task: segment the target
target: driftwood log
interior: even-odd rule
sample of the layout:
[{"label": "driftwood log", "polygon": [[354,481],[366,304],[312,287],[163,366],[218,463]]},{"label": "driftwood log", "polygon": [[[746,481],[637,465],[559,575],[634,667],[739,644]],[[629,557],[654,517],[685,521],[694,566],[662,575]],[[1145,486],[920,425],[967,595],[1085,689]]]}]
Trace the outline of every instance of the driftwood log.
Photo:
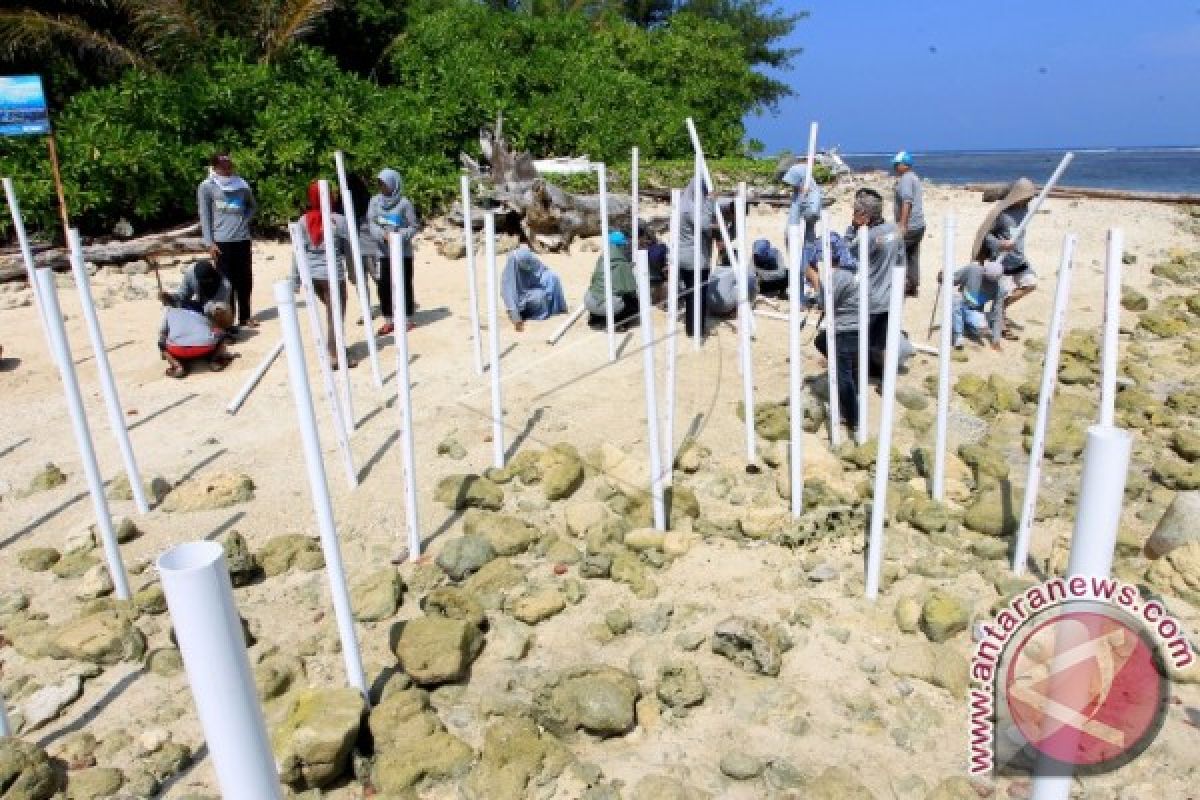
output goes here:
[{"label": "driftwood log", "polygon": [[[197,235],[200,226],[192,225],[180,229],[133,239],[92,244],[84,247],[83,252],[85,261],[101,266],[119,265],[132,261],[156,258],[168,255],[203,254],[207,249]],[[0,256],[0,283],[27,279],[26,270],[19,252]],[[37,267],[50,267],[60,272],[69,268],[68,252],[63,248],[41,249],[34,254],[34,262]]]},{"label": "driftwood log", "polygon": [[[1104,199],[1125,200],[1192,205],[1200,205],[1200,194],[1168,193],[1111,189],[1087,188],[1078,188],[1066,186],[1051,188],[1049,196],[1068,199]],[[969,183],[965,185],[966,190],[983,192],[983,202],[994,202],[1002,198],[1008,189],[1009,184],[991,183]]]}]

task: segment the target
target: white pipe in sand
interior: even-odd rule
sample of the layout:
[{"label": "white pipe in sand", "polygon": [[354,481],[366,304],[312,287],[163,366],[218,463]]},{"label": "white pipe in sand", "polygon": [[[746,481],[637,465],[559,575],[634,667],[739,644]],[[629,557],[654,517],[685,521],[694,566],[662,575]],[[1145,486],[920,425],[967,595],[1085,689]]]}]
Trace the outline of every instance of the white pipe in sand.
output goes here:
[{"label": "white pipe in sand", "polygon": [[[409,561],[416,561],[420,556],[421,542],[417,500],[416,467],[409,359],[409,351],[407,334],[406,297],[405,282],[398,277],[400,270],[392,270],[392,280],[393,296],[396,300],[395,346],[397,359],[397,404],[400,414],[400,433],[405,485],[408,556]],[[391,263],[403,263],[403,242],[399,233],[390,233],[388,239]]]},{"label": "white pipe in sand", "polygon": [[1065,237],[1054,299],[1054,307],[1048,334],[1036,417],[1025,484],[1022,511],[1015,542],[1012,568],[1015,575],[1024,575],[1030,546],[1031,529],[1039,486],[1046,428],[1053,396],[1056,388],[1059,357],[1065,329],[1065,316],[1069,294],[1074,252],[1077,244],[1077,235],[1068,233]]},{"label": "white pipe in sand", "polygon": [[679,249],[680,237],[682,190],[672,188],[669,236],[669,270],[667,280],[667,329],[665,334],[667,342],[665,388],[665,421],[663,436],[665,474],[667,485],[673,485],[673,472],[675,459],[674,432],[676,393],[676,371],[678,340],[678,329]]},{"label": "white pipe in sand", "polygon": [[51,349],[58,366],[73,429],[93,503],[97,524],[115,594],[118,599],[127,600],[131,597],[127,576],[119,548],[96,457],[68,339],[63,323],[63,316],[58,301],[53,272],[48,267],[35,270],[35,279],[44,304]]},{"label": "white pipe in sand", "polygon": [[[499,317],[497,303],[498,283],[496,273],[495,230],[494,213],[485,212],[484,219],[486,285],[488,296],[489,356],[492,411],[493,467],[503,469],[505,462],[503,408],[501,392],[501,371],[499,349]],[[611,302],[608,307],[610,325],[612,324]],[[607,236],[603,246],[607,253]]]},{"label": "white pipe in sand", "polygon": [[630,192],[631,206],[630,245],[635,252],[640,246],[639,237],[639,148],[633,147],[631,151],[631,188]]},{"label": "white pipe in sand", "polygon": [[327,274],[328,300],[332,309],[334,342],[338,365],[338,373],[341,390],[342,406],[346,430],[350,433],[354,432],[356,425],[355,415],[353,410],[341,292],[343,284],[339,278],[339,255],[336,244],[336,230],[333,223],[329,185],[327,180],[318,181],[321,214],[324,233],[323,240]]},{"label": "white pipe in sand", "polygon": [[12,179],[5,177],[2,182],[17,238],[20,251],[25,268],[34,303],[42,325],[45,338],[49,346],[50,338],[49,329],[45,313],[44,303],[38,287],[35,275],[36,268],[14,185]]},{"label": "white pipe in sand", "polygon": [[944,483],[948,425],[948,411],[950,395],[950,368],[952,343],[954,288],[954,254],[956,231],[956,218],[952,215],[947,215],[944,220],[944,239],[941,296],[941,327],[939,345],[939,374],[936,416],[936,431],[932,485],[932,498],[940,503],[944,498]]},{"label": "white pipe in sand", "polygon": [[5,738],[13,735],[13,729],[7,711],[7,703],[3,695],[0,695],[0,738]]},{"label": "white pipe in sand", "polygon": [[[1128,431],[1104,425],[1092,425],[1087,432],[1079,496],[1066,575],[1105,578],[1109,577],[1119,530],[1125,487],[1131,455],[1132,438]],[[1073,780],[1071,774],[1059,765],[1043,771],[1039,762],[1033,782],[1033,800],[1068,800]],[[1050,678],[1047,698],[1073,708],[1083,708],[1087,703],[1088,685],[1073,679],[1065,670]],[[1066,735],[1076,735],[1078,731],[1066,731]],[[1058,642],[1060,650],[1066,642]]]},{"label": "white pipe in sand", "polygon": [[831,446],[836,449],[841,443],[841,424],[840,401],[838,390],[838,361],[836,339],[836,319],[833,290],[833,272],[830,233],[830,220],[827,212],[822,212],[821,217],[823,254],[821,276],[822,291],[824,298],[824,309],[828,374],[829,413],[828,424]]},{"label": "white pipe in sand", "polygon": [[737,273],[739,356],[743,387],[744,421],[747,471],[757,471],[753,359],[750,339],[753,319],[749,298],[749,281],[750,261],[747,248],[746,185],[743,181],[738,186],[738,192],[735,204],[735,222],[738,245],[736,259],[730,254]]},{"label": "white pipe in sand", "polygon": [[345,418],[329,360],[327,343],[323,332],[318,305],[300,224],[292,223],[289,227],[293,248],[293,254],[305,296],[305,302],[326,397],[330,410],[337,442],[342,458],[346,476],[351,488],[357,488],[358,479],[345,425]]},{"label": "white pipe in sand", "polygon": [[1011,237],[1011,241],[1018,242],[1024,234],[1027,228],[1041,208],[1052,188],[1056,185],[1067,168],[1073,160],[1075,154],[1067,152],[1049,179],[1029,206],[1027,214]]},{"label": "white pipe in sand", "polygon": [[228,414],[233,415],[237,413],[249,395],[256,387],[282,351],[285,343],[281,340],[263,359],[246,381],[239,392],[226,408]]},{"label": "white pipe in sand", "polygon": [[702,284],[703,267],[701,263],[703,256],[701,243],[707,219],[702,221],[704,194],[703,190],[704,182],[699,153],[694,156],[694,185],[692,211],[693,233],[693,274],[691,287],[693,312],[692,326],[694,351],[700,351],[704,328],[703,300],[705,288]]},{"label": "white pipe in sand", "polygon": [[893,430],[899,347],[903,317],[905,266],[892,267],[880,421],[877,448],[868,547],[865,592],[867,600],[875,600],[879,593],[884,547],[884,528],[887,512],[887,495]]},{"label": "white pipe in sand", "polygon": [[311,395],[303,345],[291,288],[288,280],[274,283],[274,295],[284,337],[290,383],[297,415],[313,505],[329,582],[348,683],[359,690],[369,702],[368,691],[354,627],[354,620],[342,562]]},{"label": "white pipe in sand", "polygon": [[136,458],[132,447],[118,390],[109,361],[102,331],[92,297],[89,277],[83,257],[78,231],[70,228],[67,232],[68,252],[79,298],[94,355],[110,426],[115,437],[137,510],[142,515],[149,513],[149,508]]},{"label": "white pipe in sand", "polygon": [[601,220],[601,249],[603,258],[606,327],[609,357],[610,363],[616,361],[616,349],[615,326],[612,291],[611,256],[609,238],[609,226],[607,192],[607,181],[606,164],[596,164],[598,175],[599,201]]},{"label": "white pipe in sand", "polygon": [[635,274],[638,292],[641,333],[642,337],[644,382],[647,419],[647,439],[651,485],[651,493],[654,525],[657,530],[666,530],[666,520],[664,496],[664,473],[660,449],[658,408],[656,386],[657,380],[654,355],[653,306],[650,294],[647,251],[638,249],[636,253],[636,265]]},{"label": "white pipe in sand", "polygon": [[801,340],[801,329],[802,323],[800,307],[804,284],[803,249],[806,222],[802,219],[798,225],[792,225],[788,228],[789,276],[788,300],[789,304],[789,403],[790,425],[789,458],[791,498],[791,510],[793,518],[799,518],[803,511],[803,356]]},{"label": "white pipe in sand", "polygon": [[553,345],[557,343],[562,337],[578,320],[587,310],[585,305],[581,304],[575,310],[570,313],[566,319],[546,339],[547,344]]},{"label": "white pipe in sand", "polygon": [[857,360],[859,401],[858,406],[858,423],[856,431],[856,442],[861,445],[866,443],[869,438],[869,339],[870,326],[869,228],[864,224],[858,228],[857,238],[859,249],[858,258],[858,346]]},{"label": "white pipe in sand", "polygon": [[482,345],[479,318],[479,308],[477,292],[477,278],[469,177],[463,174],[460,178],[466,259],[467,281],[474,361],[477,375],[483,375]]},{"label": "white pipe in sand", "polygon": [[347,222],[356,287],[356,294],[360,309],[360,315],[368,348],[374,383],[377,388],[383,388],[383,380],[379,361],[377,344],[373,328],[370,299],[365,273],[355,206],[347,178],[343,153],[339,150],[335,152],[335,164],[337,173],[343,212]]},{"label": "white pipe in sand", "polygon": [[818,124],[814,122],[810,124],[810,129],[806,157],[806,173],[803,188],[804,193],[807,193],[811,187],[814,180],[813,172],[814,168],[815,154],[818,135]]},{"label": "white pipe in sand", "polygon": [[1118,338],[1120,325],[1122,261],[1124,246],[1123,230],[1118,227],[1108,230],[1107,242],[1105,284],[1105,306],[1102,348],[1102,369],[1100,415],[1100,424],[1113,427],[1115,416],[1115,401],[1119,356]]},{"label": "white pipe in sand", "polygon": [[222,797],[232,800],[277,800],[282,797],[277,770],[247,653],[222,546],[216,542],[202,541],[179,545],[163,553],[156,562],[176,638]]}]

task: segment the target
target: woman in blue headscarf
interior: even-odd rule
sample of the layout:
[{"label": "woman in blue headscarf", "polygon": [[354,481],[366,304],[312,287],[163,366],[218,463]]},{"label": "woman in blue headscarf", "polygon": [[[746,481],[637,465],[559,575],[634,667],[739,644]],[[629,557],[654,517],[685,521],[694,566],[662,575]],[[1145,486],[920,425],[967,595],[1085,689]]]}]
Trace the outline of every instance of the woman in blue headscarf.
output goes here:
[{"label": "woman in blue headscarf", "polygon": [[377,334],[381,336],[393,333],[392,282],[388,234],[395,232],[401,235],[403,243],[403,275],[405,291],[405,312],[410,331],[414,326],[412,319],[416,307],[413,284],[414,262],[412,239],[419,230],[419,221],[412,203],[404,194],[402,178],[396,170],[388,168],[378,174],[378,192],[369,202],[366,217],[369,238],[377,254],[378,264],[377,287],[381,313],[386,321]]},{"label": "woman in blue headscarf", "polygon": [[518,332],[523,331],[525,320],[543,320],[553,315],[566,313],[567,307],[560,279],[533,254],[527,245],[523,244],[509,255],[501,280],[501,296],[511,321]]}]

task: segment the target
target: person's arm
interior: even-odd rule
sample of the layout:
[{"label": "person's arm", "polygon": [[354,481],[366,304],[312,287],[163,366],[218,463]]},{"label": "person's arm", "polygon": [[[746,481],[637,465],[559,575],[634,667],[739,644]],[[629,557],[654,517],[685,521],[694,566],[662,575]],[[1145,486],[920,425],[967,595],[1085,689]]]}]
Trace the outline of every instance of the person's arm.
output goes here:
[{"label": "person's arm", "polygon": [[210,255],[214,260],[220,256],[213,237],[213,212],[211,194],[208,190],[208,181],[203,181],[197,189],[197,202],[203,243],[208,249]]},{"label": "person's arm", "polygon": [[247,221],[250,221],[256,214],[258,206],[256,198],[252,189],[248,188],[246,190],[247,196],[246,209],[245,214]]},{"label": "person's arm", "polygon": [[907,231],[912,208],[912,202],[909,200],[905,200],[901,206],[898,222],[897,223],[898,227],[902,233]]},{"label": "person's arm", "polygon": [[406,223],[404,227],[399,229],[406,243],[411,243],[416,234],[419,232],[420,222],[413,205],[411,201],[406,198],[401,202],[401,211],[402,217]]},{"label": "person's arm", "polygon": [[169,331],[168,318],[168,314],[164,313],[163,316],[159,331],[158,340],[161,345],[165,345],[168,340]]},{"label": "person's arm", "polygon": [[216,305],[220,304],[232,309],[232,287],[228,280],[223,278],[217,290],[212,299],[204,304],[203,310],[206,315],[211,317],[213,310]]},{"label": "person's arm", "polygon": [[906,175],[901,177],[897,188],[897,193],[900,205],[897,211],[897,225],[902,235],[907,231],[914,200],[914,192],[911,181],[906,180],[907,175],[912,173],[906,173]]},{"label": "person's arm", "polygon": [[377,194],[369,200],[366,217],[370,235],[380,246],[384,258],[388,257],[387,231],[382,223],[382,210],[380,198]]}]

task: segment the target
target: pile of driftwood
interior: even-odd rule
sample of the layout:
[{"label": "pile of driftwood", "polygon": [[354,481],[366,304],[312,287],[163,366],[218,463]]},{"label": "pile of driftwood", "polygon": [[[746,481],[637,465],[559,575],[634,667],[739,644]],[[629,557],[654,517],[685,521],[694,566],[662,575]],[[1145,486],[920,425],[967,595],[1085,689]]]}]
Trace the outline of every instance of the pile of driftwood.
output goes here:
[{"label": "pile of driftwood", "polygon": [[[207,249],[198,235],[199,225],[191,225],[184,228],[132,239],[97,243],[85,246],[83,252],[85,261],[100,266],[114,266],[134,261],[156,259],[168,256],[203,254]],[[27,279],[27,273],[19,251],[0,253],[0,283]],[[33,254],[36,267],[50,267],[60,272],[69,269],[69,257],[65,248],[40,248]]]}]

